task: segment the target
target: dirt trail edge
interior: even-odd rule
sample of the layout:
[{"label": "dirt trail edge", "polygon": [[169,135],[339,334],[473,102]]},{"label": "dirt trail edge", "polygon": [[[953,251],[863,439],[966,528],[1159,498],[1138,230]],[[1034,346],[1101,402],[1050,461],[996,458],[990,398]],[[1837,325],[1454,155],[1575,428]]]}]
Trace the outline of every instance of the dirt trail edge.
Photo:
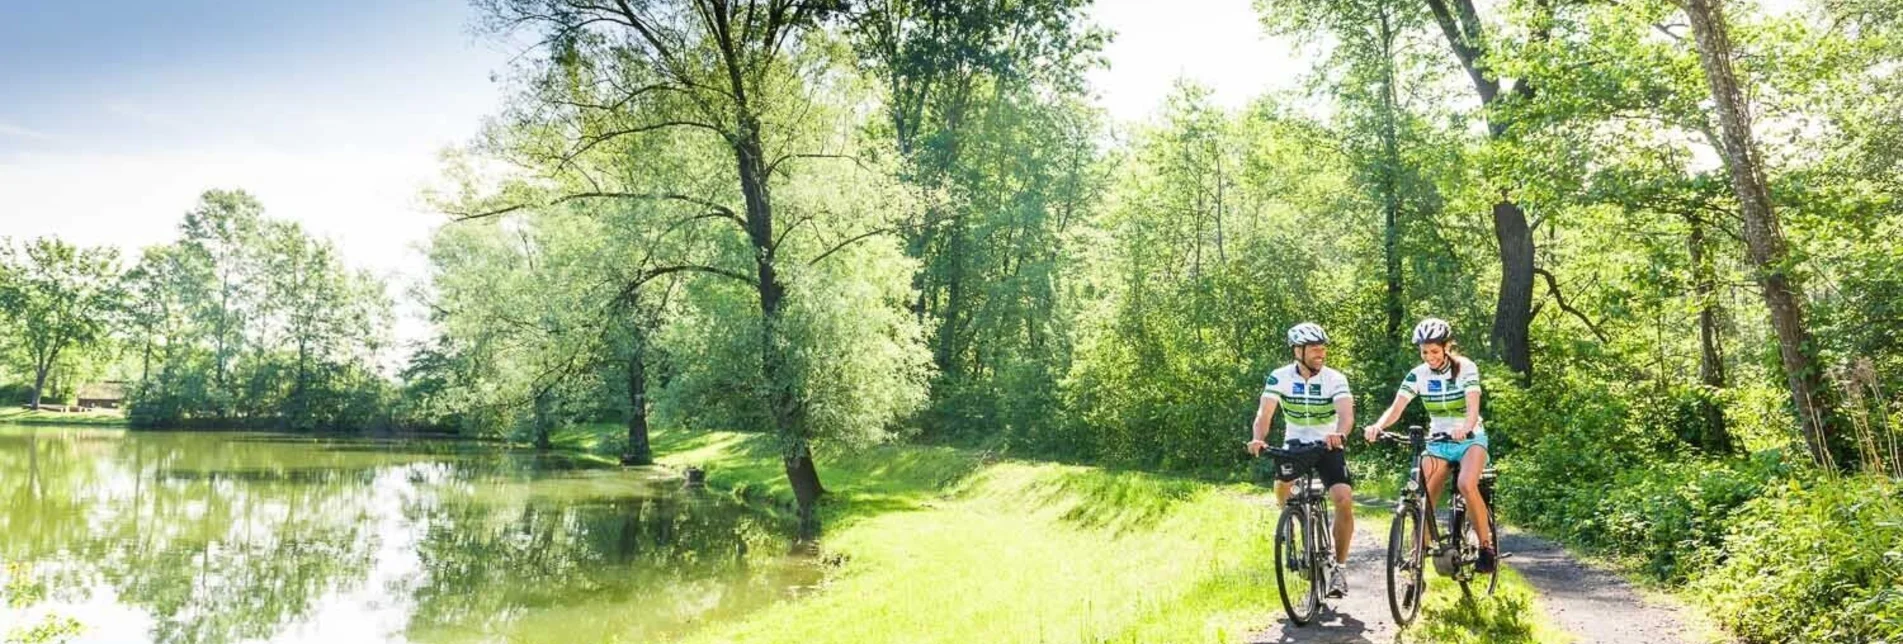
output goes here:
[{"label": "dirt trail edge", "polygon": [[1582,644],[1624,642],[1703,642],[1708,639],[1683,606],[1642,596],[1635,588],[1619,575],[1577,560],[1555,541],[1506,529],[1501,541],[1504,550],[1514,554],[1506,563],[1538,591],[1541,604],[1551,621]]},{"label": "dirt trail edge", "polygon": [[[1508,530],[1502,537],[1503,550],[1513,555],[1503,563],[1518,572],[1538,593],[1538,602],[1552,624],[1565,631],[1578,644],[1637,642],[1660,644],[1675,642],[1694,644],[1708,640],[1679,606],[1644,598],[1634,587],[1616,574],[1582,563],[1553,541]],[[1273,623],[1244,640],[1255,644],[1395,642],[1399,634],[1386,602],[1385,567],[1386,521],[1363,518],[1357,521],[1356,533],[1348,564],[1349,596],[1331,601],[1327,612],[1308,626],[1293,626],[1271,596],[1268,606]],[[1388,503],[1362,498],[1357,503],[1387,507]]]}]

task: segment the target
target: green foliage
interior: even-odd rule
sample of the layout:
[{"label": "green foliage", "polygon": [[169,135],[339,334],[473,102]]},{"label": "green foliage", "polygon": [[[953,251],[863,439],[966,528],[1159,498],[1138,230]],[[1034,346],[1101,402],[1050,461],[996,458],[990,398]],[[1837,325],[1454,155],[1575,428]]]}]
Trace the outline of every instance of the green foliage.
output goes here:
[{"label": "green foliage", "polygon": [[381,281],[366,272],[347,269],[331,242],[310,237],[298,224],[264,218],[262,205],[243,191],[211,190],[185,216],[177,243],[147,248],[136,265],[124,275],[127,349],[136,380],[129,394],[127,418],[135,427],[242,426],[302,430],[363,429],[387,424],[388,387],[376,370],[393,315]]},{"label": "green foliage", "polygon": [[[1322,269],[1350,251],[1337,242],[1358,220],[1337,179],[1339,157],[1317,153],[1326,134],[1312,122],[1265,105],[1236,116],[1210,106],[1207,90],[1186,83],[1173,94],[1161,121],[1140,131],[1118,177],[1098,233],[1085,242],[1092,251],[1083,259],[1088,280],[1068,293],[1077,302],[1079,325],[1075,362],[1064,384],[1066,404],[1082,427],[1064,433],[1073,438],[1067,454],[1116,463],[1171,468],[1236,467],[1241,451],[1224,449],[1241,441],[1264,374],[1288,358],[1282,332],[1295,321],[1346,322],[1341,304],[1349,295],[1343,276]],[[1348,332],[1339,345],[1352,355],[1358,338]],[[1307,216],[1311,208],[1337,216]],[[1351,378],[1364,374],[1348,365]]]},{"label": "green foliage", "polygon": [[[29,564],[8,560],[4,570],[4,586],[0,586],[0,595],[5,601],[5,607],[11,611],[24,611],[46,600],[47,592],[47,582],[34,574]],[[83,625],[76,619],[56,614],[43,614],[37,624],[16,626],[4,633],[6,644],[58,644],[69,641],[84,632]]]},{"label": "green foliage", "polygon": [[[1738,201],[1719,157],[1704,68],[1673,2],[1506,3],[1484,17],[1484,65],[1501,95],[1479,111],[1435,17],[1417,2],[1327,2],[1256,2],[1269,30],[1327,44],[1305,96],[1266,96],[1241,111],[1217,107],[1210,90],[1182,82],[1150,121],[1110,131],[1084,99],[1082,80],[1102,42],[1079,3],[986,4],[869,2],[799,25],[798,45],[746,60],[740,81],[760,103],[708,89],[726,86],[695,14],[667,15],[661,27],[692,54],[681,57],[615,29],[562,29],[522,78],[522,92],[473,153],[531,170],[493,185],[461,167],[452,210],[474,216],[520,207],[471,231],[440,233],[432,251],[442,335],[411,364],[409,399],[427,422],[527,437],[553,421],[605,421],[638,408],[619,399],[630,337],[652,354],[654,419],[668,428],[778,430],[777,448],[862,449],[907,434],[1087,462],[1233,474],[1263,372],[1287,361],[1281,330],[1308,319],[1330,328],[1330,363],[1350,376],[1363,424],[1388,401],[1400,371],[1415,363],[1404,329],[1425,314],[1446,318],[1488,375],[1484,413],[1502,469],[1505,516],[1634,563],[1653,578],[1680,585],[1724,565],[1744,507],[1777,480],[1810,476],[1781,457],[1802,446],[1774,329],[1751,283],[1761,272],[1744,248]],[[1767,15],[1740,5],[1730,18],[1771,190],[1792,245],[1791,275],[1808,284],[1815,356],[1851,395],[1867,464],[1893,462],[1903,364],[1896,355],[1898,153],[1894,110],[1903,88],[1886,70],[1903,53],[1892,12],[1846,2],[1805,14]],[[1504,198],[1525,207],[1537,241],[1531,329],[1539,370],[1524,384],[1504,377],[1487,339],[1500,277],[1490,207]],[[1447,622],[1513,639],[1527,636],[1509,610],[1499,615],[1447,613]],[[609,324],[616,296],[638,292],[648,308],[632,327]],[[750,172],[749,140],[794,155],[764,174]],[[484,4],[494,18],[550,19],[527,0]],[[1387,476],[1399,462],[1391,449],[1357,461]],[[693,267],[647,282],[644,270]],[[769,267],[779,284],[752,282]]]},{"label": "green foliage", "polygon": [[41,238],[18,248],[6,239],[0,249],[0,321],[17,353],[25,358],[24,369],[33,375],[31,403],[37,406],[46,393],[47,375],[65,360],[69,362],[79,353],[99,348],[95,345],[104,340],[119,309],[121,294],[118,289],[118,252],[110,248],[79,248],[56,238]]},{"label": "green foliage", "polygon": [[1727,534],[1734,529],[1733,513],[1746,502],[1758,496],[1768,486],[1793,474],[1782,452],[1765,452],[1743,461],[1690,459],[1629,468],[1613,479],[1594,519],[1577,533],[1579,540],[1617,555],[1633,557],[1643,561],[1643,571],[1651,577],[1670,583],[1680,583],[1705,570],[1712,562],[1723,559],[1722,545]]},{"label": "green foliage", "polygon": [[1776,482],[1761,496],[1741,506],[1724,541],[1724,560],[1690,585],[1720,622],[1750,641],[1884,642],[1903,638],[1903,528],[1903,501],[1897,482],[1873,475],[1844,478],[1801,478]]},{"label": "green foliage", "polygon": [[1606,381],[1582,375],[1562,379],[1543,378],[1530,389],[1498,384],[1488,390],[1487,422],[1497,450],[1502,452],[1502,505],[1515,522],[1542,527],[1570,536],[1595,520],[1603,487],[1581,483],[1609,481],[1621,471],[1646,463],[1658,453],[1657,435],[1647,428],[1628,424],[1628,409]]},{"label": "green foliage", "polygon": [[1531,592],[1524,588],[1515,588],[1513,582],[1505,582],[1504,589],[1492,597],[1477,600],[1464,598],[1456,591],[1431,594],[1422,608],[1421,624],[1404,632],[1404,641],[1438,643],[1529,642],[1547,640],[1536,636],[1542,633],[1532,616],[1535,611]]},{"label": "green foliage", "polygon": [[43,618],[41,622],[29,629],[22,629],[7,633],[6,644],[58,644],[69,641],[83,633],[84,627],[76,619],[49,615]]}]

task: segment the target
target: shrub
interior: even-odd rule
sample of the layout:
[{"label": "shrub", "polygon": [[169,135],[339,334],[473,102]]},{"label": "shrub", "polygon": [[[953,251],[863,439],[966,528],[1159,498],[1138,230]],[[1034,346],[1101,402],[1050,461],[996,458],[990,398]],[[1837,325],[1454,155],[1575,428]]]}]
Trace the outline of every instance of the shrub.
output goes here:
[{"label": "shrub", "polygon": [[1751,641],[1903,642],[1903,486],[1883,477],[1867,475],[1843,479],[1792,480],[1772,487],[1765,495],[1747,502],[1736,512],[1723,546],[1726,559],[1690,585],[1715,618],[1737,634]]},{"label": "shrub", "polygon": [[1681,583],[1718,559],[1733,513],[1747,501],[1759,495],[1763,489],[1790,473],[1782,452],[1764,452],[1751,459],[1696,459],[1658,463],[1621,473],[1601,500],[1594,520],[1583,536],[1587,542],[1616,554],[1641,559],[1644,571],[1653,578],[1672,583]]}]

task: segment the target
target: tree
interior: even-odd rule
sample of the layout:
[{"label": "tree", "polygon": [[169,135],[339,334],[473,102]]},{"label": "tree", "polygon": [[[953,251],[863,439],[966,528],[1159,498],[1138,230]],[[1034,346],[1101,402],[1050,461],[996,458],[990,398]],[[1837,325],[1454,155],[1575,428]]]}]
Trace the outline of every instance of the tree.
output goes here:
[{"label": "tree", "polygon": [[[754,334],[762,401],[782,450],[783,466],[796,498],[802,535],[818,532],[817,501],[824,490],[812,459],[816,410],[802,397],[802,386],[815,383],[798,359],[805,349],[789,320],[791,275],[816,268],[873,238],[892,234],[891,222],[867,217],[895,204],[853,204],[857,217],[839,217],[830,208],[788,209],[774,194],[799,167],[810,173],[822,165],[850,165],[850,151],[827,146],[839,143],[837,113],[815,100],[815,94],[844,81],[833,74],[819,22],[840,9],[839,4],[768,0],[731,3],[721,0],[611,6],[567,0],[518,0],[481,3],[494,29],[540,28],[547,59],[532,86],[521,122],[547,124],[558,147],[547,167],[560,170],[595,148],[642,135],[681,136],[691,145],[714,146],[726,154],[728,187],[718,192],[698,194],[652,186],[640,191],[564,191],[548,197],[544,203],[581,199],[664,200],[696,208],[678,224],[706,221],[733,227],[745,249],[716,259],[730,263],[673,263],[644,272],[639,281],[683,272],[727,280],[751,289],[760,322]],[[817,247],[796,238],[795,233],[833,236]],[[723,203],[737,188],[739,208]],[[802,258],[789,257],[784,250],[811,250]]]},{"label": "tree", "polygon": [[[1535,272],[1535,249],[1533,232],[1523,208],[1513,199],[1510,186],[1498,184],[1499,197],[1492,207],[1492,223],[1499,251],[1501,274],[1494,320],[1489,339],[1505,364],[1523,379],[1531,378],[1533,370],[1530,349],[1530,332]],[[1503,93],[1502,80],[1489,59],[1491,51],[1487,30],[1471,0],[1425,0],[1428,7],[1462,69],[1467,73],[1485,112],[1490,139],[1504,140],[1512,131],[1512,122],[1504,106],[1510,101],[1530,101],[1535,95],[1535,86],[1525,78],[1512,82]],[[1552,0],[1535,0],[1534,4],[1544,12],[1550,14]],[[1535,39],[1543,39],[1547,26],[1537,23],[1533,28]],[[1535,18],[1548,21],[1550,15]]]},{"label": "tree", "polygon": [[126,310],[124,332],[130,345],[138,349],[137,384],[129,393],[128,418],[136,427],[176,427],[201,422],[295,429],[362,429],[384,420],[382,382],[375,365],[391,323],[390,303],[380,281],[367,273],[347,270],[330,242],[314,238],[296,224],[264,218],[262,203],[241,191],[210,190],[184,218],[177,242],[148,248],[120,283]]},{"label": "tree", "polygon": [[48,375],[63,355],[107,338],[109,320],[119,305],[117,250],[109,248],[78,248],[56,238],[40,238],[19,249],[8,243],[0,252],[0,306],[30,361],[34,379],[30,407],[39,410]]},{"label": "tree", "polygon": [[859,59],[885,87],[884,115],[908,181],[926,190],[929,200],[917,219],[901,225],[908,255],[922,260],[914,282],[913,313],[921,320],[936,318],[934,363],[941,372],[940,385],[951,394],[983,379],[999,355],[1021,346],[1024,337],[1045,324],[1048,314],[1000,310],[1021,299],[1050,303],[1025,276],[1024,265],[1049,265],[1034,249],[1051,249],[1064,212],[1077,210],[1077,200],[1063,189],[1077,186],[1094,153],[1088,132],[1095,121],[1076,106],[1082,99],[1082,74],[1106,37],[1084,21],[1084,1],[1024,2],[933,0],[877,0],[852,6],[846,29]]},{"label": "tree", "polygon": [[245,348],[245,330],[258,303],[261,270],[257,250],[261,226],[262,206],[254,197],[242,191],[209,190],[202,196],[198,207],[187,213],[181,226],[184,266],[195,276],[185,281],[187,301],[202,330],[210,335],[214,368],[210,376],[210,402],[219,418],[229,418],[237,411],[233,406],[239,396],[232,374],[232,363]]},{"label": "tree", "polygon": [[1802,284],[1794,277],[1789,253],[1768,186],[1763,161],[1754,138],[1749,104],[1732,62],[1734,55],[1727,21],[1721,4],[1713,0],[1679,0],[1679,5],[1690,21],[1719,125],[1719,144],[1744,221],[1743,231],[1750,260],[1779,341],[1779,353],[1785,377],[1811,457],[1818,465],[1848,469],[1855,467],[1856,453],[1838,431],[1834,395],[1825,383],[1806,321]]},{"label": "tree", "polygon": [[1408,347],[1410,291],[1406,277],[1410,260],[1417,264],[1450,244],[1425,238],[1433,227],[1410,225],[1416,222],[1431,222],[1440,213],[1442,198],[1434,182],[1434,173],[1445,167],[1444,159],[1460,156],[1460,147],[1432,139],[1446,136],[1436,130],[1432,88],[1441,80],[1439,57],[1427,54],[1424,7],[1412,0],[1367,0],[1324,3],[1257,1],[1257,12],[1271,32],[1330,41],[1329,56],[1322,63],[1328,82],[1317,90],[1340,106],[1335,125],[1353,165],[1353,177],[1364,190],[1369,208],[1380,211],[1378,304],[1382,339],[1371,346],[1376,362],[1387,373],[1402,373],[1415,359]]}]

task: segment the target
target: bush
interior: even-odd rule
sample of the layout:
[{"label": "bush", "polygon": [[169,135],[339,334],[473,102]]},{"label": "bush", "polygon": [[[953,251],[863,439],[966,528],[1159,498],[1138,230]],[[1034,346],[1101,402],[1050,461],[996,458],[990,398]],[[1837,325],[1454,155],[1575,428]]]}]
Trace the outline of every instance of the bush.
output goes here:
[{"label": "bush", "polygon": [[1759,495],[1765,487],[1789,475],[1790,469],[1782,452],[1764,452],[1751,459],[1708,460],[1702,459],[1658,463],[1621,473],[1601,500],[1594,520],[1580,531],[1582,540],[1615,554],[1642,559],[1644,572],[1656,579],[1673,583],[1683,582],[1718,559],[1734,512],[1747,501]]},{"label": "bush", "polygon": [[1502,478],[1500,502],[1511,522],[1537,527],[1570,539],[1599,542],[1590,535],[1601,511],[1602,491],[1623,471],[1643,467],[1661,452],[1662,443],[1642,426],[1627,427],[1628,408],[1604,380],[1574,375],[1543,379],[1531,388],[1522,388],[1504,381],[1488,384],[1486,419]]},{"label": "bush", "polygon": [[1736,512],[1723,546],[1726,559],[1690,585],[1715,618],[1737,634],[1751,641],[1903,642],[1903,485],[1878,476],[1867,475],[1844,479],[1793,480],[1771,488],[1765,496],[1747,502]]},{"label": "bush", "polygon": [[31,384],[24,382],[0,384],[0,405],[23,405],[30,402],[32,391]]}]

